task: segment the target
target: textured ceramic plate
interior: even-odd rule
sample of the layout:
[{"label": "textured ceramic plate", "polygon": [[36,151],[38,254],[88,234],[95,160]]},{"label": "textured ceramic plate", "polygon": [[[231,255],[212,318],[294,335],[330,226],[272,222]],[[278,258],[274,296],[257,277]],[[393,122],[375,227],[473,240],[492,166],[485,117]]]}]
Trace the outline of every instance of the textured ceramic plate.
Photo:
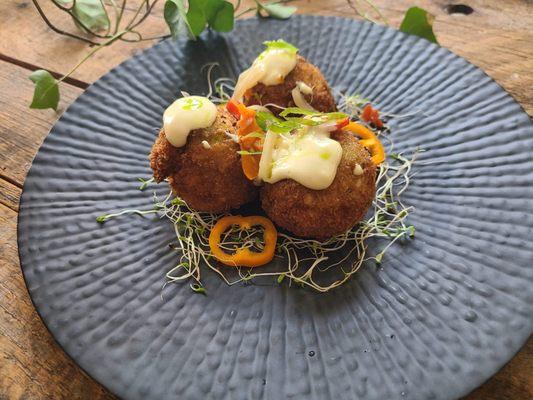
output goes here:
[{"label": "textured ceramic plate", "polygon": [[[223,37],[209,35],[196,43],[165,41],[123,63],[90,87],[64,114],[41,147],[25,183],[19,219],[19,244],[22,268],[35,306],[55,338],[82,368],[116,394],[129,399],[402,399],[451,399],[468,393],[497,371],[516,352],[532,332],[533,274],[533,125],[517,103],[480,70],[445,49],[388,28],[349,20],[315,17],[297,17],[285,22],[251,20],[238,23],[234,32]],[[95,216],[129,207],[145,208],[152,194],[138,191],[136,178],[150,175],[147,155],[159,127],[163,110],[182,90],[205,94],[207,87],[199,68],[207,62],[220,62],[222,75],[235,77],[257,55],[263,41],[280,37],[297,45],[303,54],[319,66],[335,90],[362,94],[387,113],[404,114],[420,110],[416,117],[390,121],[397,152],[424,148],[404,202],[417,208],[410,218],[417,231],[415,240],[392,248],[381,269],[369,264],[343,288],[323,295],[284,286],[227,286],[212,274],[206,274],[207,297],[192,293],[187,285],[169,285],[162,291],[165,272],[176,263],[176,255],[166,247],[173,240],[173,228],[165,221],[127,216],[99,226]]]}]

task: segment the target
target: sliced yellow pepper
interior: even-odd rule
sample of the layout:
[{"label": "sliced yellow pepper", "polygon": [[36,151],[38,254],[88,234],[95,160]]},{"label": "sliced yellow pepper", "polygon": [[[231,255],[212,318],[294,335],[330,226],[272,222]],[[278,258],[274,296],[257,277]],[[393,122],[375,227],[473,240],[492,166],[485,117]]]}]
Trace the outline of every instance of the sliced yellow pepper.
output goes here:
[{"label": "sliced yellow pepper", "polygon": [[[246,137],[247,134],[254,132],[260,132],[261,130],[257,124],[255,118],[256,112],[252,109],[247,107],[240,103],[230,100],[226,106],[227,110],[238,119],[237,128],[237,133],[239,137],[239,142],[241,150],[250,151],[256,151],[261,149],[260,140],[255,137]],[[258,176],[259,168],[259,163],[261,156],[256,154],[251,155],[243,154],[241,157],[241,163],[244,174],[249,180],[253,180]]]},{"label": "sliced yellow pepper", "polygon": [[[260,266],[266,264],[271,261],[274,256],[277,238],[277,231],[273,223],[267,218],[260,216],[251,216],[247,217],[239,216],[227,216],[220,219],[215,225],[211,231],[209,237],[209,245],[212,253],[217,260],[226,265],[231,266],[254,267]],[[262,252],[256,252],[246,248],[239,248],[232,254],[227,253],[220,248],[220,243],[222,235],[225,231],[233,225],[240,227],[242,229],[250,229],[254,226],[260,226],[264,228],[264,248]]]},{"label": "sliced yellow pepper", "polygon": [[379,140],[373,132],[364,126],[355,122],[351,122],[342,129],[352,132],[360,138],[360,144],[370,151],[372,160],[377,166],[385,160],[385,152],[383,146]]}]

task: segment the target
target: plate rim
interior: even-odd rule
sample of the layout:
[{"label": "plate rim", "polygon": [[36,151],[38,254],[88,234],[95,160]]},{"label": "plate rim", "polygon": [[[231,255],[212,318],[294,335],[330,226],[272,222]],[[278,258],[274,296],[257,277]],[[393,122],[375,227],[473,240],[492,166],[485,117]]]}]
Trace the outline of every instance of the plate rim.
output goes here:
[{"label": "plate rim", "polygon": [[[25,211],[25,196],[28,178],[34,170],[34,162],[43,145],[56,126],[75,103],[80,99],[91,95],[93,90],[97,90],[101,80],[114,72],[125,64],[141,58],[148,52],[161,45],[172,41],[176,43],[185,43],[189,41],[183,37],[175,40],[170,37],[156,42],[152,45],[137,52],[111,68],[87,87],[65,108],[44,137],[32,158],[30,165],[25,176],[19,202],[19,210],[17,214],[16,240],[19,263],[25,287],[33,307],[42,323],[53,340],[67,357],[93,381],[115,396],[121,398],[111,387],[96,378],[71,355],[55,336],[34,301],[23,265],[23,256],[21,252],[21,227],[20,221]],[[337,16],[329,16],[313,14],[295,14],[290,19],[324,19],[340,21],[346,21],[353,24],[360,25],[375,26],[382,30],[406,37],[412,36],[417,42],[422,41],[435,48],[440,48],[480,72],[494,84],[519,107],[520,111],[528,117],[530,125],[533,126],[533,116],[529,115],[521,103],[499,83],[482,68],[450,49],[421,38],[400,31],[390,26],[372,23],[366,20]],[[480,382],[475,383],[475,386],[469,385],[462,385],[469,388],[462,396],[468,395],[490,380],[506,366],[522,349],[533,334],[533,329],[530,329],[529,335],[523,339],[513,352],[510,358],[497,362],[498,366],[485,378],[481,378]],[[269,19],[261,19],[254,16],[242,19],[236,20],[234,29],[239,25],[247,24],[253,21],[268,24]],[[204,41],[210,41],[211,32],[203,32],[200,37]],[[215,34],[224,37],[233,35],[233,31],[221,35]]]}]

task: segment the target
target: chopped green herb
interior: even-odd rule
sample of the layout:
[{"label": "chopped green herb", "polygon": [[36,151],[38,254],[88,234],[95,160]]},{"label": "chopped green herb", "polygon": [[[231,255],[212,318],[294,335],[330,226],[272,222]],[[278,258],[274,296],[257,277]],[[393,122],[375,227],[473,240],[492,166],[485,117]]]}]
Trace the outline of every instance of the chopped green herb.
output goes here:
[{"label": "chopped green herb", "polygon": [[281,39],[277,39],[279,40],[271,41],[265,41],[264,44],[266,47],[266,51],[272,50],[275,49],[284,50],[291,53],[296,54],[299,50],[298,48],[291,44]]},{"label": "chopped green herb", "polygon": [[262,111],[258,111],[255,118],[256,122],[263,131],[267,131],[268,130],[268,126],[273,123],[279,123],[282,121],[276,117],[272,114],[268,112]]},{"label": "chopped green herb", "polygon": [[204,102],[200,99],[187,97],[181,100],[184,103],[181,108],[184,110],[189,111],[197,110],[201,108]]},{"label": "chopped green herb", "polygon": [[339,112],[321,113],[321,112],[295,107],[289,107],[285,109],[280,113],[281,117],[285,118],[291,115],[304,115],[308,117],[316,117],[321,119],[321,123],[326,121],[343,119],[348,117],[347,113]]},{"label": "chopped green herb", "polygon": [[321,114],[315,111],[297,107],[286,107],[280,114],[280,116],[285,117],[292,114],[299,115],[312,115]]}]

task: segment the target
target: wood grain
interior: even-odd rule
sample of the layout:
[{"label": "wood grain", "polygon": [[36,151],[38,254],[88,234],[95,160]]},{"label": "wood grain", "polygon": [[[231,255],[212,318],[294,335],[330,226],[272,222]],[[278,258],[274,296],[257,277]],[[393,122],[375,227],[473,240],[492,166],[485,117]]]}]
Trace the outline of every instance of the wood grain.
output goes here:
[{"label": "wood grain", "polygon": [[[4,94],[0,98],[0,176],[12,183],[21,187],[32,160],[40,145],[59,115],[51,110],[32,110],[28,108],[33,92],[33,84],[28,78],[29,71],[14,65],[0,61],[0,93]],[[64,83],[61,87],[62,100],[60,113],[69,104],[76,99],[83,90]]]},{"label": "wood grain", "polygon": [[21,191],[19,187],[9,182],[4,179],[0,178],[0,204],[5,206],[16,212],[18,212]]},{"label": "wood grain", "polygon": [[[26,77],[33,69],[46,68],[63,75],[88,51],[88,46],[75,40],[57,36],[41,22],[30,0],[1,0],[0,8],[0,58],[10,62],[0,61],[0,374],[0,399],[114,399],[115,397],[86,375],[57,345],[38,316],[27,293],[19,265],[16,241],[16,222],[19,199],[23,182],[32,159],[59,114],[49,110],[43,111],[30,110],[26,107],[31,100],[32,84]],[[398,26],[406,9],[415,4],[424,7],[436,16],[434,26],[437,37],[441,44],[483,69],[508,91],[533,115],[533,2],[522,0],[465,0],[460,3],[470,5],[475,11],[469,15],[450,15],[445,10],[448,1],[373,0],[393,26]],[[524,400],[533,398],[533,339],[530,340],[517,356],[485,384],[464,399],[471,400],[499,400],[503,399]],[[151,43],[131,44],[121,43],[103,51],[77,72],[73,83],[82,87],[94,81],[111,68]],[[355,13],[344,0],[301,0],[293,2],[301,13],[355,17]],[[158,7],[144,25],[148,34],[161,34],[166,32],[162,17],[162,8]],[[62,109],[72,102],[83,90],[68,84],[62,86]],[[128,13],[142,0],[130,0]],[[254,0],[244,0],[243,7],[251,4]],[[369,7],[365,9],[371,16],[376,17]]]},{"label": "wood grain", "polygon": [[[56,34],[44,24],[30,0],[1,0],[0,5],[0,37],[4,38],[0,42],[0,54],[16,60],[63,74],[71,70],[74,65],[90,51],[90,46],[83,42]],[[85,64],[72,76],[84,82],[93,82],[110,69],[142,49],[150,46],[154,43],[149,41],[133,44],[122,42],[116,42],[112,47],[104,48],[93,57],[90,63]],[[70,20],[64,18],[64,13],[53,6],[50,1],[39,1],[52,21],[63,29],[76,32],[76,28]],[[167,33],[167,29],[162,18],[150,17],[141,26],[141,31],[148,36],[154,36]],[[126,21],[134,15],[133,11],[126,11],[124,17]]]}]

